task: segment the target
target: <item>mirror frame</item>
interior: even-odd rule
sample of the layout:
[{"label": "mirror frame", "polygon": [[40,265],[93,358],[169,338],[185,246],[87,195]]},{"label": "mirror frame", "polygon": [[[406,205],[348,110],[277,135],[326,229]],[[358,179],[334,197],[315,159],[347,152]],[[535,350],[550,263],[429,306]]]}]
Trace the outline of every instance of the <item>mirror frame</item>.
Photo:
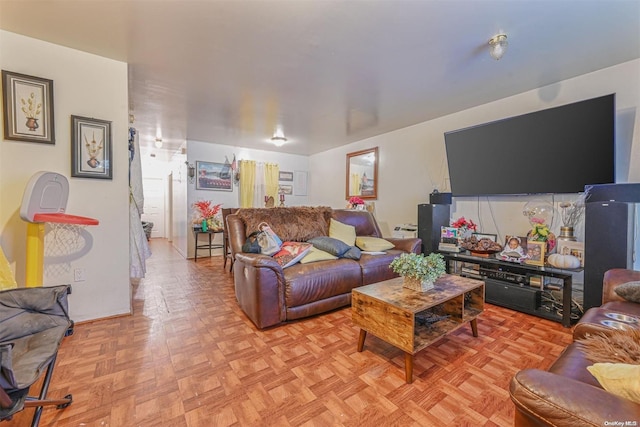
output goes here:
[{"label": "mirror frame", "polygon": [[[364,200],[368,200],[377,199],[378,179],[378,163],[379,159],[378,154],[378,146],[373,148],[350,153],[346,154],[346,200],[353,196],[357,196]],[[373,190],[371,195],[360,195],[350,194],[350,181],[352,160],[359,157],[363,157],[370,154],[374,154],[375,160],[373,167]]]}]

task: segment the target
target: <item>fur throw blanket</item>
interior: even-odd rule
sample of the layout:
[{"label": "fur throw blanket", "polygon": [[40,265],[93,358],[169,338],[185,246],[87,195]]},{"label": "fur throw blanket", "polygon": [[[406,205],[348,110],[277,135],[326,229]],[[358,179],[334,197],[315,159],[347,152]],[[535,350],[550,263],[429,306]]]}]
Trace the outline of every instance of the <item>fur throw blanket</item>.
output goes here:
[{"label": "fur throw blanket", "polygon": [[261,222],[266,222],[282,241],[298,241],[305,242],[312,238],[320,236],[328,236],[329,222],[332,215],[332,208],[324,206],[317,207],[249,208],[241,208],[236,212],[237,216],[241,218],[245,225],[246,234],[248,235],[252,232],[257,230]]},{"label": "fur throw blanket", "polygon": [[578,340],[588,360],[595,363],[615,363],[640,364],[640,330],[636,329],[630,329],[626,330],[616,330],[609,332],[605,335],[600,333],[590,335],[582,339]]}]

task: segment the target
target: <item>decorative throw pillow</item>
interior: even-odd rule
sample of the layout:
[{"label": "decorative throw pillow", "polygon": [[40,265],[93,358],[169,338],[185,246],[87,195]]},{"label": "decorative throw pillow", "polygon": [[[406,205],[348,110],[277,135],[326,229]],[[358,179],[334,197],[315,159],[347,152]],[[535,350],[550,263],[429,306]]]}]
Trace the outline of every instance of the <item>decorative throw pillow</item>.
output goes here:
[{"label": "decorative throw pillow", "polygon": [[342,257],[344,258],[358,260],[361,258],[361,250],[356,246],[352,246]]},{"label": "decorative throw pillow", "polygon": [[332,260],[337,259],[337,257],[329,253],[316,248],[312,246],[310,250],[300,261],[301,264],[304,264],[319,261],[328,260]]},{"label": "decorative throw pillow", "polygon": [[371,237],[363,237],[361,236],[356,238],[356,242],[355,243],[357,247],[364,251],[374,252],[381,251],[385,251],[391,249],[396,245],[386,240],[381,238]]},{"label": "decorative throw pillow", "polygon": [[339,222],[332,218],[330,221],[329,230],[329,237],[331,237],[340,240],[346,244],[350,246],[354,246],[356,238],[356,232],[355,227],[350,225]]},{"label": "decorative throw pillow", "polygon": [[615,293],[626,300],[631,302],[640,303],[640,281],[631,281],[633,282],[628,282],[618,286],[614,289]]},{"label": "decorative throw pillow", "polygon": [[616,363],[596,363],[586,368],[597,380],[606,391],[640,404],[640,365],[636,365]]},{"label": "decorative throw pillow", "polygon": [[310,244],[302,242],[284,242],[282,245],[281,250],[272,257],[281,265],[283,269],[293,265],[300,261],[310,250],[312,247]]},{"label": "decorative throw pillow", "polygon": [[318,236],[307,241],[310,243],[316,248],[329,253],[337,257],[342,257],[351,247],[340,240],[326,236]]}]

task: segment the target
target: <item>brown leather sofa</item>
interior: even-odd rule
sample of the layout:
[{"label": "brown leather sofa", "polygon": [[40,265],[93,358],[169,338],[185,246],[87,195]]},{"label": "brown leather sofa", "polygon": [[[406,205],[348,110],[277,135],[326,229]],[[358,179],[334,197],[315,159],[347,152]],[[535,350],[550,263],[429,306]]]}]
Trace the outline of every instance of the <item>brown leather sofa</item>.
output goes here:
[{"label": "brown leather sofa", "polygon": [[284,269],[271,257],[259,254],[243,253],[241,248],[247,237],[260,221],[265,221],[283,241],[306,241],[313,237],[328,235],[330,218],[354,226],[357,236],[383,237],[378,225],[371,212],[355,210],[336,210],[326,207],[289,207],[265,209],[241,209],[235,214],[227,216],[228,233],[229,241],[234,258],[233,266],[236,298],[243,311],[260,330],[284,322],[307,317],[350,305],[351,301],[351,290],[356,287],[398,277],[388,266],[393,259],[404,252],[420,253],[421,240],[416,238],[397,239],[385,238],[396,246],[382,255],[363,254],[359,260],[341,258],[303,264],[299,263]]},{"label": "brown leather sofa", "polygon": [[[568,346],[548,371],[533,369],[522,370],[515,375],[510,384],[510,394],[516,408],[514,425],[518,427],[525,426],[611,426],[618,425],[623,426],[640,425],[640,405],[604,390],[586,368],[594,363],[587,359],[580,344],[575,342]],[[603,306],[589,309],[574,328],[574,340],[595,332],[606,333],[613,330],[599,322],[609,318],[605,313],[619,313],[640,317],[640,304],[625,301],[614,292],[615,287],[623,283],[640,280],[640,272],[626,269],[616,269],[605,272],[603,284]]]}]

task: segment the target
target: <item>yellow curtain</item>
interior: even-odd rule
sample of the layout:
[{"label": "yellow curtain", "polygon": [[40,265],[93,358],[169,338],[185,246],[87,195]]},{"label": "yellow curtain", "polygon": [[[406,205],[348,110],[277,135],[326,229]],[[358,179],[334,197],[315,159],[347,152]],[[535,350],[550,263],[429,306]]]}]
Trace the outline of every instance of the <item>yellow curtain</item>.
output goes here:
[{"label": "yellow curtain", "polygon": [[278,185],[279,177],[279,164],[266,163],[264,167],[265,183],[266,191],[266,195],[274,198],[274,200],[278,200],[278,195],[279,183]]},{"label": "yellow curtain", "polygon": [[240,180],[239,184],[240,192],[240,207],[245,208],[253,207],[253,201],[255,181],[256,165],[256,161],[246,160],[240,160],[239,165],[239,174]]},{"label": "yellow curtain", "polygon": [[361,178],[359,174],[357,173],[352,173],[350,179],[350,196],[356,195],[360,195],[361,193]]}]

